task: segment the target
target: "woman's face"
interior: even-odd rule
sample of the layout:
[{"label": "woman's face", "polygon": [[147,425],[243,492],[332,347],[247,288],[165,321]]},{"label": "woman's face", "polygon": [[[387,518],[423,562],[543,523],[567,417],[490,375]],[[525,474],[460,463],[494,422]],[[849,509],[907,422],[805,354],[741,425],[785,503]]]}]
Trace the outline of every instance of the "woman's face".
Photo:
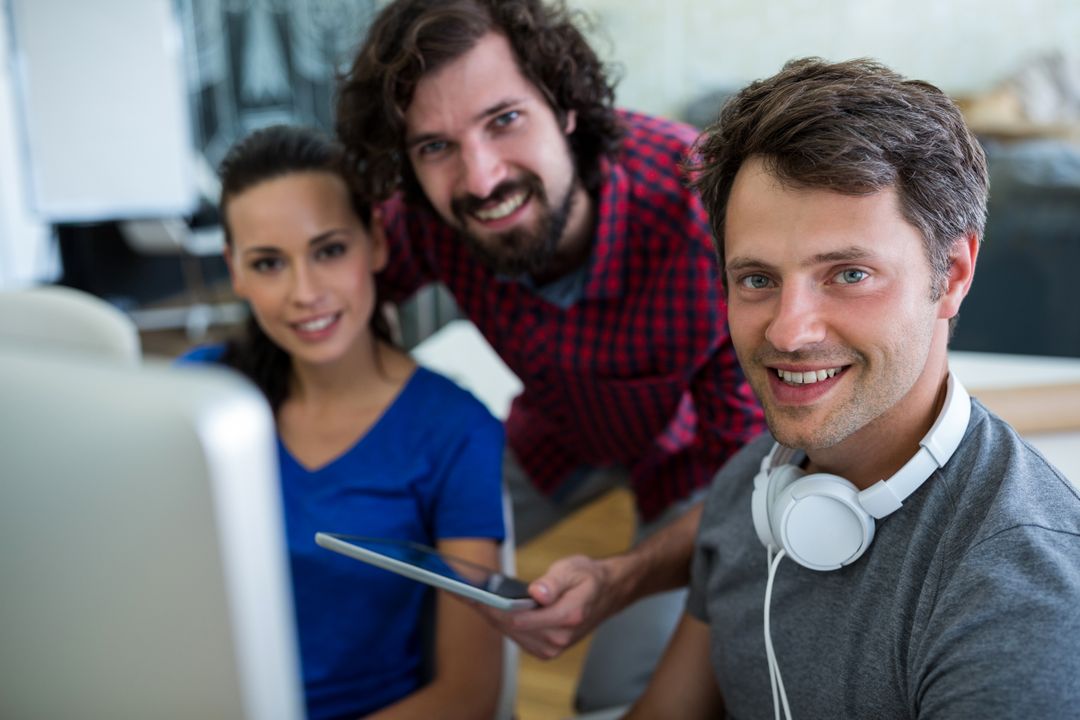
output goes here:
[{"label": "woman's face", "polygon": [[386,245],[375,243],[353,210],[345,183],[337,174],[320,171],[305,171],[268,179],[237,194],[226,204],[225,217],[233,240],[225,252],[235,293],[249,302],[254,316],[266,334],[297,362],[315,365],[332,364],[371,339],[370,320],[375,308],[374,274],[387,263]]}]

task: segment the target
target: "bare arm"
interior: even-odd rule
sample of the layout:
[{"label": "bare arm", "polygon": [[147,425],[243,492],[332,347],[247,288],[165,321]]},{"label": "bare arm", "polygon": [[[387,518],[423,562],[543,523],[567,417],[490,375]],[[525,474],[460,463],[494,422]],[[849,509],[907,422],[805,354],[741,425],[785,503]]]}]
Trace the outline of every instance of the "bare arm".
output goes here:
[{"label": "bare arm", "polygon": [[710,635],[708,625],[688,614],[684,614],[644,694],[635,704],[627,716],[627,720],[657,720],[676,717],[691,720],[695,718],[713,718],[722,716],[724,704],[713,674],[710,658]]},{"label": "bare arm", "polygon": [[555,562],[543,576],[530,584],[529,592],[541,607],[523,612],[503,612],[486,608],[480,609],[498,629],[512,638],[527,652],[544,659],[555,657],[593,630],[598,624],[640,598],[659,592],[683,586],[688,582],[690,559],[703,507],[699,504],[628,552],[602,559],[592,559],[578,554]]},{"label": "bare arm", "polygon": [[[439,591],[436,596],[435,675],[429,684],[396,703],[370,716],[370,720],[428,720],[434,717],[450,719],[469,719],[493,716],[499,693],[502,668],[502,642],[500,636],[470,605],[452,594]],[[498,567],[497,545],[490,540],[458,539],[438,542],[438,549],[448,554],[491,567]]]}]

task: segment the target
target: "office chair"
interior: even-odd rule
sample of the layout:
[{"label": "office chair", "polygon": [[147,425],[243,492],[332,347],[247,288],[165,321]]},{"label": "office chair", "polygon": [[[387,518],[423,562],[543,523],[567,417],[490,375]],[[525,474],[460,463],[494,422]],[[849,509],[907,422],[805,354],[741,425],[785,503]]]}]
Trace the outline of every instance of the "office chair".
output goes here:
[{"label": "office chair", "polygon": [[136,326],[123,312],[103,300],[82,291],[60,286],[38,286],[30,289],[0,292],[0,344],[27,347],[43,347],[53,350],[95,354],[131,365],[137,365],[141,358],[141,346]]}]

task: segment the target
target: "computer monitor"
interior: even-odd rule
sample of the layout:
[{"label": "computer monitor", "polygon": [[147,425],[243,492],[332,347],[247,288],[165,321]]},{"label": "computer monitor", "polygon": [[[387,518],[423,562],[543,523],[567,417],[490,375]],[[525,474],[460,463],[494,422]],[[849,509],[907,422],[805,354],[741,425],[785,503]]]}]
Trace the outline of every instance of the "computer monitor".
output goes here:
[{"label": "computer monitor", "polygon": [[0,718],[231,718],[288,720],[304,717],[271,412],[259,392],[226,370],[148,365],[135,368],[91,356],[19,349],[0,344]]}]

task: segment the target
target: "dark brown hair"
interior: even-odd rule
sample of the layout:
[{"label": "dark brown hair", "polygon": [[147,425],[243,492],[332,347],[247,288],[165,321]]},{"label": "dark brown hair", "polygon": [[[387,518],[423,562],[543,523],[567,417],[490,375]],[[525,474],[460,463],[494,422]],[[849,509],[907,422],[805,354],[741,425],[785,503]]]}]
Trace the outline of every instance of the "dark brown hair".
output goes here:
[{"label": "dark brown hair", "polygon": [[699,191],[710,217],[722,268],[724,263],[724,227],[728,200],[736,174],[747,158],[762,157],[770,174],[791,187],[825,189],[851,195],[870,194],[889,187],[896,188],[902,215],[922,233],[932,272],[935,299],[947,271],[949,250],[957,239],[973,232],[981,239],[985,221],[988,181],[985,154],[954,103],[933,84],[906,78],[867,58],[830,64],[816,57],[788,62],[778,74],[747,86],[725,104],[717,121],[701,135],[695,147],[696,160],[688,167],[693,186]]},{"label": "dark brown hair", "polygon": [[606,70],[575,23],[584,21],[582,15],[568,11],[561,1],[545,5],[541,0],[397,0],[384,9],[374,22],[349,72],[339,80],[335,128],[367,193],[382,200],[401,187],[411,202],[426,202],[404,150],[404,116],[420,78],[468,52],[486,33],[497,32],[508,38],[521,73],[539,89],[562,123],[570,110],[576,112],[576,127],[569,139],[579,176],[587,190],[594,191],[599,185],[599,158],[616,152],[622,132],[614,108],[614,91]]},{"label": "dark brown hair", "polygon": [[[340,177],[345,183],[353,210],[366,228],[371,226],[372,204],[354,182],[352,173],[348,172],[343,148],[320,132],[309,128],[278,125],[255,131],[231,147],[220,166],[221,189],[220,212],[226,243],[231,248],[233,240],[227,214],[228,204],[241,193],[271,179],[302,172],[325,172]],[[263,392],[275,413],[287,397],[291,362],[290,356],[268,337],[254,318],[250,315],[242,335],[227,343],[222,362],[249,377]],[[376,296],[375,310],[370,321],[373,335],[386,342],[391,342],[391,334],[388,322],[380,310],[381,300]]]}]

